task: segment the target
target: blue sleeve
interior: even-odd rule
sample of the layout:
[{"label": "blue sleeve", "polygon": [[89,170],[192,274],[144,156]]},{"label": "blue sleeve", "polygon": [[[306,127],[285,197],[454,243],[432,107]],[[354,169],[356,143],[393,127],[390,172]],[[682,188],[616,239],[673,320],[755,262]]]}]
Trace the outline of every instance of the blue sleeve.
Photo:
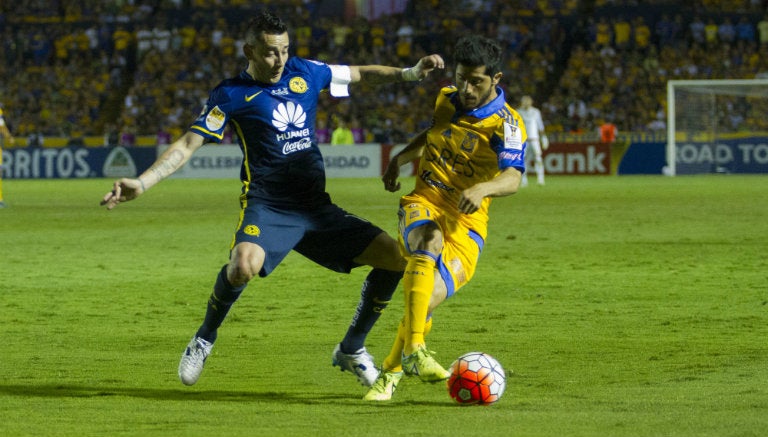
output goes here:
[{"label": "blue sleeve", "polygon": [[328,64],[319,61],[302,59],[303,58],[291,58],[300,61],[302,65],[302,69],[305,73],[304,75],[305,79],[311,78],[312,84],[319,90],[328,89],[330,85],[332,77],[331,70]]},{"label": "blue sleeve", "polygon": [[[525,155],[526,143],[522,141],[522,134],[520,128],[509,123],[503,123],[503,130],[494,134],[491,139],[490,145],[498,157],[499,170],[503,170],[510,167],[514,167],[521,172],[525,172]],[[500,137],[499,133],[504,135]]]},{"label": "blue sleeve", "polygon": [[232,99],[223,86],[221,85],[212,90],[207,101],[200,114],[190,127],[190,130],[202,136],[210,142],[220,143],[223,138],[225,128],[229,120],[232,109]]}]

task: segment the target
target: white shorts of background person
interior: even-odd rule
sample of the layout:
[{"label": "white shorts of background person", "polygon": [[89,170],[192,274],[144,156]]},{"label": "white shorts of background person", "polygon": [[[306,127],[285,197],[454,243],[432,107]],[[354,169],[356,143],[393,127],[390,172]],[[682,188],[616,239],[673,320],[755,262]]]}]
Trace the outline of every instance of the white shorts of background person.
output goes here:
[{"label": "white shorts of background person", "polygon": [[[539,138],[528,138],[526,151],[533,151],[532,155],[530,152],[526,158],[526,170],[531,168],[530,164],[532,160],[534,165],[533,167],[537,176],[537,182],[540,186],[545,184],[545,173],[542,155],[543,155],[542,149],[546,150],[549,145],[548,137],[543,136],[541,142],[540,142]],[[528,182],[527,177],[528,171],[523,173],[521,184],[523,186],[527,186]]]}]

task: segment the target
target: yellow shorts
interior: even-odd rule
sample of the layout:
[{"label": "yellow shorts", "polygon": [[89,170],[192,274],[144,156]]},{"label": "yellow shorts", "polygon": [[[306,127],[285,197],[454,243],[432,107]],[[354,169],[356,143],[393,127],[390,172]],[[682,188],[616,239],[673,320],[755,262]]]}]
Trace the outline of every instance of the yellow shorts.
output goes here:
[{"label": "yellow shorts", "polygon": [[444,213],[444,209],[437,206],[422,196],[410,194],[401,198],[401,206],[399,212],[399,239],[401,251],[407,258],[411,253],[411,249],[407,246],[408,234],[415,228],[430,222],[435,223],[441,230],[443,234],[443,248],[437,259],[437,268],[447,287],[447,296],[450,297],[470,280],[474,274],[478,260],[484,244],[484,240],[482,236],[471,228],[471,220],[467,220],[465,215],[461,214],[457,217]]}]

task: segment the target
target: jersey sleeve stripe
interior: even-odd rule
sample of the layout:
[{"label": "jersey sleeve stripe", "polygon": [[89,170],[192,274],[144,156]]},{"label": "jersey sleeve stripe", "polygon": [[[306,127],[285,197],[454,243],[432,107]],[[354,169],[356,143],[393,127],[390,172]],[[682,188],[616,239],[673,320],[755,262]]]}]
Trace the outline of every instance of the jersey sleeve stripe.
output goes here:
[{"label": "jersey sleeve stripe", "polygon": [[207,136],[217,138],[218,140],[222,140],[223,138],[223,132],[222,134],[218,134],[214,132],[212,132],[199,126],[194,125],[190,127],[190,130],[196,130],[201,132]]}]

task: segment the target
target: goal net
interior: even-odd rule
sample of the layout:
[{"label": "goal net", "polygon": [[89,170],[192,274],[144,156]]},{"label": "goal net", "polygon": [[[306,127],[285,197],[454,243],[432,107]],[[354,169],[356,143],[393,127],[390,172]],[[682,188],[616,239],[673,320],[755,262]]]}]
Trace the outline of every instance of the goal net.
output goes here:
[{"label": "goal net", "polygon": [[768,91],[768,79],[744,79],[740,80],[672,80],[667,82],[667,165],[663,170],[666,175],[712,173],[768,173]]}]

